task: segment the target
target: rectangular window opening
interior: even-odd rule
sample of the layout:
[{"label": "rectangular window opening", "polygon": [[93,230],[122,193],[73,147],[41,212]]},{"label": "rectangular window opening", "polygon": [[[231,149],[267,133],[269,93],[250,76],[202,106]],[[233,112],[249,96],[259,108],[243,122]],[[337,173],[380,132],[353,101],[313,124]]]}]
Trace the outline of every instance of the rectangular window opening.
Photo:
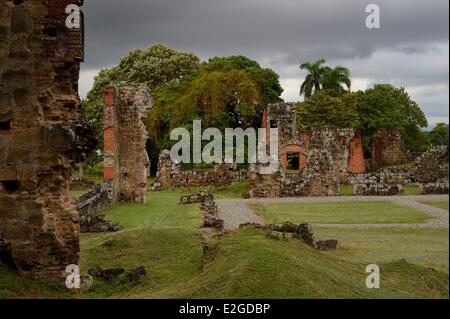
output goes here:
[{"label": "rectangular window opening", "polygon": [[288,153],[287,156],[287,170],[290,171],[299,171],[300,169],[300,154],[298,153]]}]

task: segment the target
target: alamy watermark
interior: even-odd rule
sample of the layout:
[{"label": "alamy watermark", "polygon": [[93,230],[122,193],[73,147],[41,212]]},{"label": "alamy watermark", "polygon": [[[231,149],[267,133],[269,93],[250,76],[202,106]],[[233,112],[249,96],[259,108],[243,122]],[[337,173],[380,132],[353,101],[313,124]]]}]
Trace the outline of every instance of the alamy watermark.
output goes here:
[{"label": "alamy watermark", "polygon": [[80,29],[81,27],[81,11],[79,7],[75,4],[71,4],[66,7],[65,12],[68,15],[65,22],[67,28],[72,29]]},{"label": "alamy watermark", "polygon": [[[202,163],[211,164],[242,164],[246,163],[251,164],[260,164],[260,174],[273,174],[278,172],[279,168],[278,147],[279,149],[278,128],[260,128],[257,130],[253,128],[241,129],[243,128],[225,128],[225,138],[218,128],[207,128],[202,133],[202,125],[200,120],[193,120],[192,137],[190,131],[185,128],[177,128],[172,131],[170,137],[170,141],[179,141],[172,148],[170,153],[172,161],[176,163],[190,163],[198,164]],[[204,146],[202,146],[204,141],[209,142]]]},{"label": "alamy watermark", "polygon": [[381,26],[380,21],[381,17],[380,15],[381,13],[379,5],[375,4],[369,4],[366,8],[366,10],[365,10],[368,15],[365,22],[367,28],[370,29],[379,29]]},{"label": "alamy watermark", "polygon": [[366,287],[369,289],[380,289],[380,269],[378,265],[374,264],[371,264],[366,267],[366,273],[369,273],[369,276],[367,276],[366,281]]},{"label": "alamy watermark", "polygon": [[66,278],[66,287],[69,289],[80,289],[81,285],[80,269],[78,265],[71,264],[66,267],[66,273],[68,273],[68,275]]}]

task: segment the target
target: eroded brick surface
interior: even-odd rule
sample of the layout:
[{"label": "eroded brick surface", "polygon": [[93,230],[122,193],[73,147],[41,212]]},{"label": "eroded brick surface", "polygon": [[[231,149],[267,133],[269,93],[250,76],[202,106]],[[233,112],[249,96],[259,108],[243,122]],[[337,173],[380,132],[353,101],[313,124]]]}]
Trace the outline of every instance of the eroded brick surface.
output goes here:
[{"label": "eroded brick surface", "polygon": [[1,0],[0,5],[0,244],[9,247],[9,251],[3,252],[3,256],[9,254],[11,258],[8,263],[25,276],[48,282],[64,282],[67,275],[65,271],[67,265],[79,263],[79,225],[75,202],[69,194],[69,184],[73,164],[84,160],[86,153],[94,147],[96,143],[88,129],[82,124],[82,114],[77,92],[78,88],[79,65],[83,58],[82,30],[65,28],[65,7],[70,4],[82,5],[82,1],[70,0],[31,0],[23,1]]},{"label": "eroded brick surface", "polygon": [[104,176],[105,180],[113,182],[113,201],[129,201],[141,203],[145,203],[147,198],[147,179],[149,175],[150,162],[146,149],[146,142],[148,138],[148,134],[143,121],[152,105],[149,89],[145,85],[139,84],[121,84],[114,86],[107,86],[104,90],[104,118],[103,122],[104,128]]}]

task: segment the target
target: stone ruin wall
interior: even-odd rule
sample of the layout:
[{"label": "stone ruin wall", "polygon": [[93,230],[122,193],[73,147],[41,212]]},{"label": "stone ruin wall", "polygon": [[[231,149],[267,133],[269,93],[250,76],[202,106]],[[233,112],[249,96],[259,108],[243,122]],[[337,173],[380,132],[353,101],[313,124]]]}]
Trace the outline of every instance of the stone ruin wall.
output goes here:
[{"label": "stone ruin wall", "polygon": [[113,192],[113,202],[120,201],[130,201],[140,203],[145,203],[147,199],[147,179],[149,175],[150,163],[146,148],[146,142],[148,138],[148,134],[143,121],[146,117],[148,112],[152,106],[152,101],[150,96],[148,87],[141,84],[122,84],[115,86],[111,85],[104,88],[104,94],[104,180],[112,182]]},{"label": "stone ruin wall", "polygon": [[371,165],[373,170],[377,170],[383,167],[391,165],[398,165],[404,163],[406,158],[406,154],[404,146],[404,142],[402,137],[398,130],[392,129],[383,129],[376,132],[373,137],[372,144],[372,154]]},{"label": "stone ruin wall", "polygon": [[[339,186],[343,180],[345,180],[349,170],[354,169],[361,170],[365,168],[362,154],[362,146],[359,135],[353,130],[318,130],[307,134],[301,132],[300,142],[298,145],[302,153],[300,168],[299,172],[293,172],[287,171],[283,161],[285,154],[285,147],[281,147],[280,156],[280,172],[272,175],[253,174],[251,178],[251,197],[260,197],[299,196],[333,196],[339,194]],[[290,143],[289,151],[297,151]],[[355,145],[358,145],[361,149],[357,151]],[[354,164],[359,162],[360,166]]]},{"label": "stone ruin wall", "polygon": [[45,282],[64,282],[67,275],[65,271],[67,265],[79,263],[79,225],[75,202],[69,193],[69,183],[73,165],[84,160],[85,156],[97,144],[91,132],[83,124],[81,107],[77,92],[78,88],[79,65],[83,58],[83,40],[82,29],[68,29],[65,25],[65,7],[70,4],[83,5],[81,0],[31,0],[23,1],[1,0],[0,5],[0,251],[1,261],[16,269],[22,275]]},{"label": "stone ruin wall", "polygon": [[248,180],[248,171],[244,170],[236,170],[233,165],[225,164],[221,164],[215,165],[214,169],[206,171],[194,171],[196,170],[184,171],[181,167],[181,165],[173,162],[170,157],[170,151],[164,150],[160,155],[158,165],[158,169],[155,182],[152,187],[153,190],[159,191],[176,187],[188,187],[221,186],[230,185],[239,182]]},{"label": "stone ruin wall", "polygon": [[[348,174],[365,173],[366,169],[361,136],[358,132],[352,129],[328,130],[318,130],[311,132],[298,132],[296,125],[296,117],[294,104],[288,103],[281,103],[268,106],[264,113],[262,127],[267,129],[266,135],[269,136],[269,129],[275,127],[279,128],[279,145],[280,173],[270,175],[252,174],[251,179],[252,188],[251,197],[305,196],[327,196],[337,195],[339,191],[339,185],[347,179]],[[287,171],[287,158],[289,153],[299,153],[298,172]]]},{"label": "stone ruin wall", "polygon": [[420,187],[422,194],[448,194],[448,184],[449,164],[448,147],[437,147],[429,150],[417,157],[413,165],[397,165],[384,167],[375,172],[367,174],[352,174],[348,176],[348,182],[354,186],[354,195],[395,195],[403,192],[403,185],[415,185]]}]

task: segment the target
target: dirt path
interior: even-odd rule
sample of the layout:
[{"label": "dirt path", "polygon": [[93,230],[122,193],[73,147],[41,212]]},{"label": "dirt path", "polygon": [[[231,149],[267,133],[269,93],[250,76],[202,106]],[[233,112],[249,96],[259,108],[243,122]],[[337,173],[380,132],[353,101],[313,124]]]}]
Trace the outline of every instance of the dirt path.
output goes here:
[{"label": "dirt path", "polygon": [[432,217],[426,223],[418,224],[314,224],[315,227],[348,228],[428,228],[437,229],[442,228],[449,229],[449,212],[443,209],[438,208],[422,203],[428,201],[432,201],[449,200],[448,195],[426,195],[424,196],[367,196],[362,197],[358,196],[326,197],[307,197],[285,198],[264,198],[242,199],[225,199],[216,201],[219,209],[219,218],[224,219],[224,226],[226,231],[231,231],[239,228],[241,224],[252,223],[261,224],[265,223],[247,206],[251,204],[300,203],[340,202],[371,201],[387,201],[422,211]]}]

